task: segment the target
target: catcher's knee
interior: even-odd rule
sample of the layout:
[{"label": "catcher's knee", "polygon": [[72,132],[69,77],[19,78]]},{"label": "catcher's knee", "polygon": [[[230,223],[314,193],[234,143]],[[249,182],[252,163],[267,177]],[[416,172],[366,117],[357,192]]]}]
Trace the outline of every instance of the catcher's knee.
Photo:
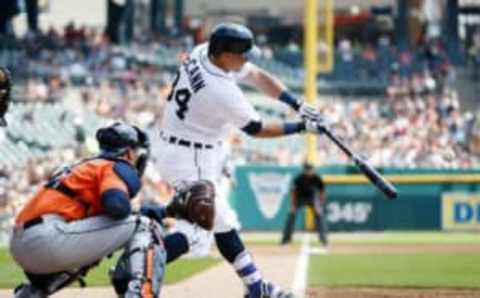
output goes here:
[{"label": "catcher's knee", "polygon": [[166,254],[163,243],[162,236],[162,232],[156,223],[145,217],[139,217],[136,230],[132,238],[130,243],[120,258],[111,274],[111,281],[118,295],[128,297],[157,297],[159,296],[165,270]]}]

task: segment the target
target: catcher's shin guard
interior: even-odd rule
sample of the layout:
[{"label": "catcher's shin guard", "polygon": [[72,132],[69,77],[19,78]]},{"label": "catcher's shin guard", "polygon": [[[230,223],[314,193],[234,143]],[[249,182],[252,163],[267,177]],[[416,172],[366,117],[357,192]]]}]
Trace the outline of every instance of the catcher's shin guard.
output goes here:
[{"label": "catcher's shin guard", "polygon": [[119,259],[117,264],[111,275],[111,280],[117,294],[126,298],[151,298],[159,296],[165,268],[166,258],[166,254],[161,237],[161,229],[155,222],[144,217],[140,217],[136,232],[133,237],[124,253]]}]

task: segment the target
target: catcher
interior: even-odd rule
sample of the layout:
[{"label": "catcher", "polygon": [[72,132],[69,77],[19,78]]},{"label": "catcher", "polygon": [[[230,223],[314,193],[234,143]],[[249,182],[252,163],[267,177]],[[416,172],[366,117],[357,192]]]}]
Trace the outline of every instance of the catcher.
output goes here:
[{"label": "catcher", "polygon": [[[159,297],[166,261],[174,259],[188,249],[186,237],[181,234],[166,235],[161,223],[165,216],[179,216],[198,224],[206,229],[212,229],[214,210],[213,202],[214,192],[213,185],[207,181],[199,181],[185,186],[177,192],[171,204],[166,207],[144,207],[139,214],[132,214],[130,200],[134,198],[141,188],[141,178],[149,156],[149,140],[145,132],[136,127],[118,123],[98,130],[96,136],[102,153],[98,156],[83,160],[74,165],[62,168],[50,178],[48,182],[27,204],[17,217],[10,243],[11,255],[24,271],[30,283],[19,285],[15,290],[15,297],[47,297],[76,280],[84,284],[82,278],[87,274],[88,270],[96,265],[105,257],[120,249],[125,249],[111,275],[113,285],[118,295],[124,297]],[[200,218],[193,215],[203,214]]]},{"label": "catcher", "polygon": [[6,68],[0,66],[0,126],[6,126],[7,124],[5,118],[4,118],[9,106],[11,89],[11,80],[9,72]]}]

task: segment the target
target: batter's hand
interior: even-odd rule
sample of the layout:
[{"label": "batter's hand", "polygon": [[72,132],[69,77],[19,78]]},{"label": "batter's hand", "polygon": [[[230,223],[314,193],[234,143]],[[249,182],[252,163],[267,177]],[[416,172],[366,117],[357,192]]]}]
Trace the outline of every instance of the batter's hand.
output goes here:
[{"label": "batter's hand", "polygon": [[307,119],[308,118],[303,119],[304,125],[305,123],[305,128],[306,132],[308,132],[316,134],[320,134],[324,133],[325,129],[329,128],[328,127],[327,121],[326,121],[320,117],[315,120]]},{"label": "batter's hand", "polygon": [[303,102],[300,106],[299,110],[298,111],[299,114],[303,120],[317,120],[321,118],[319,113],[315,107],[305,102]]}]

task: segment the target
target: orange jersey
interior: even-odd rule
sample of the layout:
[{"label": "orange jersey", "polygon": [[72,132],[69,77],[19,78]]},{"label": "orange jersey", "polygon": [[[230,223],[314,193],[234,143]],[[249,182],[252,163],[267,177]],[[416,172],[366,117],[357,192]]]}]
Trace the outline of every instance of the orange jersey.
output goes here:
[{"label": "orange jersey", "polygon": [[115,189],[125,192],[129,198],[135,196],[129,188],[128,180],[119,173],[118,168],[129,171],[134,168],[124,161],[98,158],[85,161],[75,166],[67,173],[59,179],[60,182],[74,192],[75,196],[69,196],[55,189],[45,187],[36,194],[26,205],[16,218],[16,224],[22,224],[28,221],[46,214],[57,214],[62,216],[68,221],[76,220],[98,215],[105,214],[101,202],[102,194],[109,190]]}]

